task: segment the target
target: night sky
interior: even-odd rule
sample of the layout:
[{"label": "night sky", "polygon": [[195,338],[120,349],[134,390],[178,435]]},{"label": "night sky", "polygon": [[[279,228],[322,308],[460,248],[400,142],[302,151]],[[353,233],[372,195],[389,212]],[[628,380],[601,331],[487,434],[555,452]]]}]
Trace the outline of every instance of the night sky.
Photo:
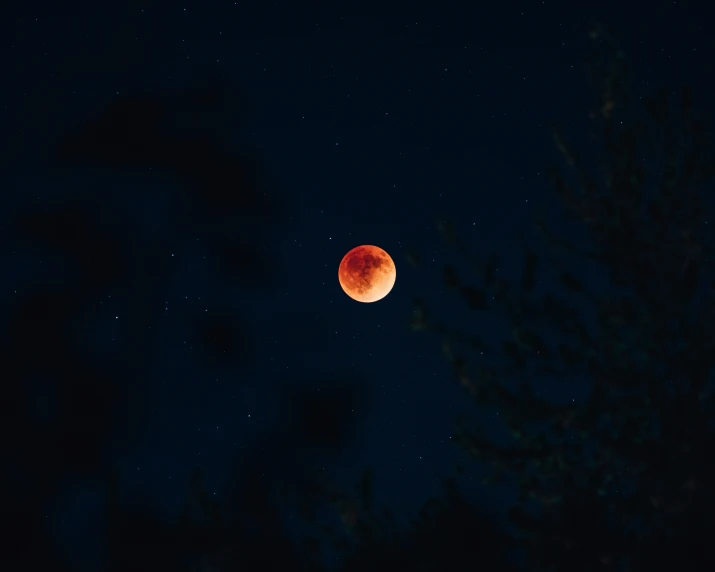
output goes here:
[{"label": "night sky", "polygon": [[[202,468],[207,490],[222,502],[235,481],[248,474],[272,490],[289,491],[297,475],[323,472],[340,486],[350,488],[367,465],[373,468],[376,499],[409,516],[440,489],[440,478],[452,474],[460,453],[450,440],[455,415],[473,410],[469,398],[452,376],[437,337],[409,329],[414,298],[423,297],[434,314],[472,329],[488,340],[500,334],[500,319],[467,312],[459,299],[442,285],[441,266],[458,258],[441,242],[436,217],[445,215],[476,252],[502,255],[501,274],[518,278],[517,235],[531,236],[535,206],[554,207],[544,167],[560,160],[549,133],[552,122],[561,125],[577,146],[587,143],[583,128],[593,95],[584,66],[591,26],[599,21],[624,49],[643,93],[663,85],[690,85],[700,102],[712,102],[713,25],[705,2],[657,2],[624,11],[624,2],[239,2],[18,4],[3,15],[2,176],[0,301],[10,402],[3,420],[4,461],[11,470],[9,487],[33,539],[51,538],[73,570],[100,570],[102,526],[108,475],[116,475],[123,502],[145,504],[168,520],[179,514],[193,469]],[[336,269],[345,252],[362,243],[383,247],[395,261],[398,279],[388,297],[371,304],[356,303],[340,289]],[[497,514],[511,499],[509,490],[480,487],[475,466],[458,479],[466,494]],[[555,400],[578,399],[579,386],[553,388]],[[286,519],[299,520],[287,499]],[[499,416],[495,410],[482,419],[489,425]]]}]

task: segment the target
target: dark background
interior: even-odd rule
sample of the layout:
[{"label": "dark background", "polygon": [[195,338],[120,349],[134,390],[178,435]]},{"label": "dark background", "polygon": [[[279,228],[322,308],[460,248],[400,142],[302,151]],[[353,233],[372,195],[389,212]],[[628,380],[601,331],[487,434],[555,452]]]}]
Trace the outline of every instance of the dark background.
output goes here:
[{"label": "dark background", "polygon": [[[239,2],[19,4],[3,15],[2,170],[0,310],[3,330],[3,463],[7,468],[4,506],[14,522],[18,552],[34,546],[60,569],[97,570],[103,557],[109,483],[115,482],[122,506],[140,506],[169,523],[179,515],[193,470],[201,468],[207,491],[221,503],[258,489],[279,495],[287,521],[303,528],[294,497],[298,482],[320,473],[349,488],[367,465],[373,469],[376,500],[409,517],[439,486],[460,454],[450,442],[453,417],[470,406],[439,351],[438,340],[409,331],[412,298],[423,295],[437,310],[462,321],[461,305],[442,287],[439,270],[447,256],[440,247],[434,217],[447,214],[476,250],[504,254],[506,275],[519,269],[510,259],[517,232],[529,233],[535,204],[550,206],[543,167],[556,158],[548,127],[555,120],[584,145],[590,92],[583,63],[591,24],[602,22],[627,55],[643,94],[662,86],[689,84],[698,102],[712,102],[713,27],[707,3],[661,2],[630,8],[627,3],[540,1],[491,3]],[[344,253],[358,244],[376,244],[388,251],[397,265],[397,282],[389,297],[370,305],[353,302],[338,287],[337,266]],[[480,488],[469,470],[458,479],[466,493],[496,515],[510,500],[509,490]],[[475,324],[484,339],[498,334],[500,323],[485,317]],[[578,398],[578,386],[553,396],[560,400]],[[413,251],[422,257],[419,268],[409,263]]]}]

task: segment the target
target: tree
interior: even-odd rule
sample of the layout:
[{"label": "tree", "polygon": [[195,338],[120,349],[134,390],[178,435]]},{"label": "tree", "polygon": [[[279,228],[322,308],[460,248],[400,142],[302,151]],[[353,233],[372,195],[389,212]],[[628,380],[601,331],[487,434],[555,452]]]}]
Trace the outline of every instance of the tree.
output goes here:
[{"label": "tree", "polygon": [[[269,255],[256,238],[286,212],[273,197],[262,160],[253,152],[230,145],[226,126],[236,115],[237,93],[225,80],[197,68],[187,89],[178,93],[150,92],[147,88],[110,100],[107,106],[57,138],[39,142],[33,165],[46,153],[51,164],[35,166],[30,193],[14,179],[3,196],[2,247],[7,263],[3,274],[16,291],[0,303],[0,356],[5,367],[0,423],[7,466],[2,498],[3,520],[7,549],[2,552],[3,569],[74,569],[48,522],[48,515],[77,485],[102,483],[114,469],[115,460],[143,438],[146,424],[152,413],[147,388],[152,379],[160,323],[167,321],[164,302],[178,271],[173,251],[200,236],[209,258],[217,262],[212,284],[217,291],[253,284],[266,288],[274,284]],[[197,307],[186,328],[205,367],[242,363],[253,356],[252,336],[244,317],[216,295],[212,313]],[[133,536],[121,545],[127,569],[139,570],[139,562],[150,563],[147,553],[164,555],[165,530],[154,526],[159,519],[149,509],[132,507]],[[122,316],[121,333],[104,336],[111,300]],[[140,215],[161,204],[164,227],[143,232],[153,221]],[[49,272],[27,271],[37,259]],[[156,540],[156,550],[131,550],[143,547]],[[136,540],[143,531],[152,531],[153,537]],[[188,120],[193,129],[180,126]],[[96,548],[86,541],[87,551]]]},{"label": "tree", "polygon": [[[459,294],[472,312],[495,312],[509,321],[511,336],[495,347],[469,332],[452,327],[443,319],[433,320],[426,300],[416,300],[411,323],[413,329],[438,335],[455,376],[479,405],[497,405],[511,436],[509,444],[496,443],[471,423],[459,420],[454,438],[465,452],[490,466],[489,482],[505,479],[518,485],[521,501],[509,511],[531,570],[595,570],[608,566],[617,570],[643,570],[658,563],[682,570],[715,569],[715,555],[706,540],[714,528],[715,434],[712,370],[715,360],[715,285],[711,263],[714,243],[708,220],[705,190],[715,171],[703,124],[696,118],[687,89],[675,99],[668,90],[641,100],[630,85],[626,57],[598,27],[590,34],[596,48],[588,59],[600,97],[590,113],[599,155],[591,162],[581,160],[557,127],[552,134],[567,167],[548,170],[564,214],[577,222],[587,238],[585,247],[572,237],[559,236],[544,214],[535,224],[544,239],[549,264],[542,265],[539,250],[521,239],[524,255],[520,283],[512,283],[496,274],[496,256],[479,257],[463,242],[449,222],[441,218],[437,224],[447,244],[461,253],[476,276],[474,284],[449,265],[443,271],[445,285]],[[538,392],[538,381],[545,377],[566,384],[579,377],[588,379],[589,395],[583,402],[557,403]],[[579,270],[587,264],[601,269],[610,287],[597,291]],[[551,277],[554,288],[539,288],[538,276]]]}]

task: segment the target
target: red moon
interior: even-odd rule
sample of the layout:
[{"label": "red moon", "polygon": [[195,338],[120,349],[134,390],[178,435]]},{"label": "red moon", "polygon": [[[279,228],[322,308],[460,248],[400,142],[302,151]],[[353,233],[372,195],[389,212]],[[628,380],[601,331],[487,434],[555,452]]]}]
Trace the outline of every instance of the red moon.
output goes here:
[{"label": "red moon", "polygon": [[375,302],[385,297],[393,288],[396,278],[396,269],[393,261],[387,252],[377,246],[369,245],[361,245],[350,250],[343,258],[339,266],[338,276],[341,287],[348,296],[357,301],[367,303]]}]

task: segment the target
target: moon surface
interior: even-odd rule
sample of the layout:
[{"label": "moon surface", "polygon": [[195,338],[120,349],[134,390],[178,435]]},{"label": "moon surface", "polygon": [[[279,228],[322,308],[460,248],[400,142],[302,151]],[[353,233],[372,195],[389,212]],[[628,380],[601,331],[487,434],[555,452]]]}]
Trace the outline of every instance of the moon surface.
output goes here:
[{"label": "moon surface", "polygon": [[369,245],[360,245],[350,250],[343,258],[339,266],[338,273],[339,282],[344,292],[350,297],[358,302],[369,303],[379,301],[387,295],[393,287],[396,279],[396,270],[394,262],[387,252],[377,246]]}]

